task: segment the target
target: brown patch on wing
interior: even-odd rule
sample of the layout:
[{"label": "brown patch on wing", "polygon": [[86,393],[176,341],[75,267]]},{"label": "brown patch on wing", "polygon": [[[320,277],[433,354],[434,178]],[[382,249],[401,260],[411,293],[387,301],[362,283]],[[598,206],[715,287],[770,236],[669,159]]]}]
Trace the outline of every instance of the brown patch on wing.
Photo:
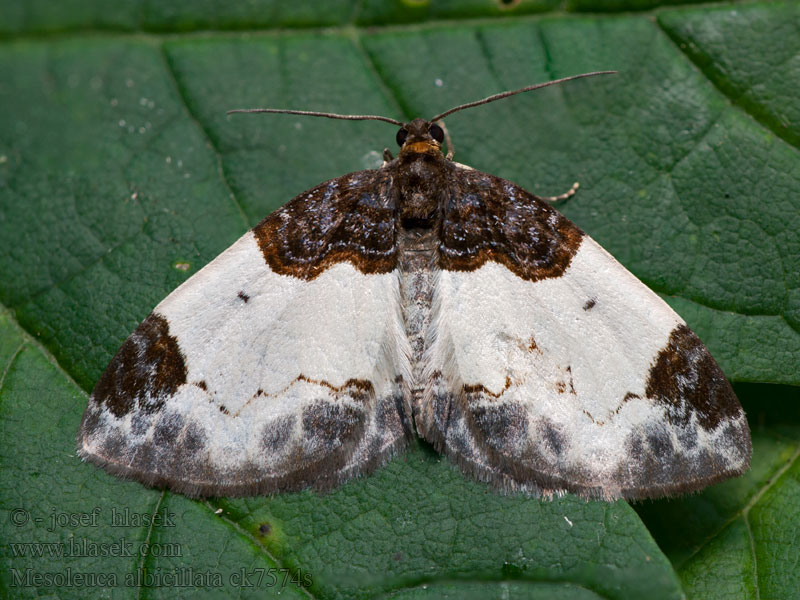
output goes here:
[{"label": "brown patch on wing", "polygon": [[699,339],[686,325],[682,323],[673,330],[666,346],[660,351],[648,375],[645,392],[647,397],[668,406],[670,423],[685,425],[689,420],[692,413],[696,415],[701,426],[707,430],[713,429],[722,421],[741,417],[742,409],[729,383],[713,358]]},{"label": "brown patch on wing", "polygon": [[489,396],[496,399],[502,396],[512,385],[511,379],[507,375],[504,386],[498,393],[492,392],[481,384],[463,384],[463,392],[468,395],[474,395],[476,394]]},{"label": "brown patch on wing", "polygon": [[150,415],[160,410],[167,398],[173,395],[181,384],[186,383],[187,371],[184,358],[176,338],[170,335],[168,323],[165,318],[152,312],[137,328],[125,342],[110,363],[94,388],[91,400],[107,407],[118,419],[135,409]]},{"label": "brown patch on wing", "polygon": [[263,396],[276,398],[284,394],[292,387],[299,382],[306,382],[325,387],[331,390],[337,398],[341,396],[346,395],[354,400],[367,404],[369,400],[375,396],[374,386],[370,381],[366,380],[351,378],[346,381],[340,386],[335,386],[325,380],[316,380],[300,374],[279,391],[272,393],[266,393],[260,388],[232,415],[237,418],[245,407],[246,408],[253,399]]},{"label": "brown patch on wing", "polygon": [[[620,403],[617,407],[613,412],[613,415],[618,415],[623,407],[629,400],[633,399],[642,398],[639,395],[631,392],[627,392]],[[601,426],[605,425],[609,421],[595,419],[591,413],[584,409],[581,410],[595,425]],[[574,387],[573,389],[573,395],[574,393]]]},{"label": "brown patch on wing", "polygon": [[324,380],[317,380],[309,378],[301,373],[290,385],[296,382],[303,381],[326,387],[335,393],[340,393],[344,391],[351,392],[355,390],[362,392],[357,396],[363,398],[363,394],[374,395],[374,388],[371,382],[366,380],[352,378],[347,380],[342,386],[335,386]]},{"label": "brown patch on wing", "polygon": [[588,311],[592,309],[596,304],[596,299],[592,298],[589,298],[583,306],[583,310]]},{"label": "brown patch on wing", "polygon": [[569,393],[574,396],[578,396],[577,395],[574,385],[574,380],[572,372],[571,365],[568,365],[564,370],[564,371],[568,377],[568,381],[562,380],[558,380],[555,385],[556,391],[560,394],[566,393],[569,389]]},{"label": "brown patch on wing", "polygon": [[[674,329],[668,343],[655,360],[647,384],[647,397],[669,409],[667,419],[657,419],[626,431],[624,422],[618,436],[620,449],[628,455],[611,475],[605,475],[589,455],[576,461],[567,457],[570,440],[560,427],[546,418],[530,418],[523,403],[503,399],[493,402],[475,386],[476,398],[450,391],[439,381],[432,389],[430,405],[417,421],[418,431],[439,450],[445,452],[466,473],[507,490],[521,490],[543,496],[569,491],[586,498],[612,499],[620,497],[634,499],[686,493],[742,473],[748,468],[751,448],[748,426],[740,407],[724,377],[696,336],[684,325]],[[594,416],[579,406],[593,427],[617,427],[619,423],[612,418],[628,402],[640,397],[635,392],[625,392],[613,413]],[[572,368],[564,367],[560,387],[564,394],[573,391]],[[717,442],[706,440],[701,431],[719,426]]]},{"label": "brown patch on wing", "polygon": [[581,243],[584,234],[580,229],[548,205],[521,188],[503,179],[476,171],[467,171],[454,168],[448,193],[449,197],[444,206],[440,250],[440,265],[444,270],[473,271],[490,260],[504,265],[519,277],[529,281],[558,277],[565,272]]},{"label": "brown patch on wing", "polygon": [[364,274],[391,272],[396,265],[395,232],[395,202],[391,192],[391,178],[387,170],[366,170],[349,174],[329,181],[299,195],[283,207],[267,217],[252,230],[265,260],[274,272],[311,281],[333,264],[348,261]]}]

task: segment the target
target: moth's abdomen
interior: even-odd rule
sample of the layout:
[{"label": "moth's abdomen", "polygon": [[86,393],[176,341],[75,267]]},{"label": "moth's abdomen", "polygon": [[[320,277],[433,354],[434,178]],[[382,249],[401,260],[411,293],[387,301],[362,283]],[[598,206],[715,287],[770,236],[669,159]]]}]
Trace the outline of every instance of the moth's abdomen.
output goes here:
[{"label": "moth's abdomen", "polygon": [[400,285],[405,331],[411,347],[411,381],[407,387],[410,391],[412,407],[417,407],[422,398],[426,383],[424,379],[424,359],[430,325],[437,265],[438,239],[434,229],[401,230],[399,235],[398,254],[401,280]]}]

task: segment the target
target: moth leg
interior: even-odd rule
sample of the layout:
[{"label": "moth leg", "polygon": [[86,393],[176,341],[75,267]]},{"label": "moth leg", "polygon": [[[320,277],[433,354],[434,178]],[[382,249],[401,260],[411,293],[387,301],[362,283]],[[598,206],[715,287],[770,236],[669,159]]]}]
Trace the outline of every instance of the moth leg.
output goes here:
[{"label": "moth leg", "polygon": [[562,201],[574,196],[579,188],[579,182],[575,182],[570,189],[566,192],[562,194],[555,196],[542,196],[534,195],[537,199],[551,203]]}]

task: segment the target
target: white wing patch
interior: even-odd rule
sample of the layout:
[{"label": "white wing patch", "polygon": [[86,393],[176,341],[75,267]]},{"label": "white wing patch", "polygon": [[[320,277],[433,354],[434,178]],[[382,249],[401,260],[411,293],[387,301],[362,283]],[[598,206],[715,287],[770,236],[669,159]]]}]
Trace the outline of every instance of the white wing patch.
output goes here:
[{"label": "white wing patch", "polygon": [[731,387],[703,344],[675,312],[585,234],[542,200],[512,183],[444,159],[430,123],[417,119],[400,130],[401,153],[376,170],[350,173],[301,194],[267,218],[158,305],[126,341],[97,383],[79,431],[79,453],[111,472],[192,495],[246,495],[314,487],[323,490],[381,465],[417,431],[468,473],[506,489],[547,496],[571,491],[587,498],[641,498],[688,492],[745,471],[752,451],[746,419]]},{"label": "white wing patch", "polygon": [[[396,273],[365,275],[346,262],[336,264],[311,281],[273,273],[264,261],[251,231],[155,307],[153,316],[168,325],[168,336],[175,340],[185,367],[185,381],[160,399],[156,388],[144,393],[142,401],[116,413],[109,408],[112,398],[96,406],[82,430],[82,453],[119,473],[167,481],[171,487],[192,494],[234,494],[296,489],[312,484],[320,488],[329,487],[369,467],[375,467],[406,441],[409,425],[402,403],[401,380],[408,372],[408,352],[399,300],[399,279]],[[164,335],[149,344],[166,344]]]},{"label": "white wing patch", "polygon": [[[712,467],[718,473],[744,470],[749,460],[747,426],[741,410],[709,428],[700,423],[690,398],[654,398],[649,378],[676,331],[688,330],[680,317],[590,238],[585,237],[564,275],[529,283],[492,261],[473,272],[441,271],[436,288],[426,367],[429,386],[417,425],[423,435],[456,459],[466,470],[510,488],[542,495],[571,490],[590,497],[615,498],[657,493],[675,493],[710,475],[704,471]],[[697,360],[712,359],[699,344]],[[732,430],[735,442],[747,437],[747,445],[731,443]],[[689,371],[676,377],[692,377]]]}]

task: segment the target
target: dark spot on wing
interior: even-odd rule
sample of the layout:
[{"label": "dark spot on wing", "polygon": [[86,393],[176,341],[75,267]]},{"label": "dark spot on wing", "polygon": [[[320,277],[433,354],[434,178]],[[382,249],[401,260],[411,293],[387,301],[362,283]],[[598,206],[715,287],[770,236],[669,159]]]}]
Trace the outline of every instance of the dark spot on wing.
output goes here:
[{"label": "dark spot on wing", "polygon": [[528,422],[527,415],[522,407],[517,403],[507,402],[496,405],[480,405],[473,408],[471,413],[474,425],[479,430],[476,439],[485,440],[488,445],[504,454],[513,454],[520,441],[526,440],[528,435]]},{"label": "dark spot on wing", "polygon": [[183,432],[182,438],[179,444],[180,448],[186,455],[193,456],[204,449],[206,445],[206,435],[203,429],[196,423],[190,422]]},{"label": "dark spot on wing", "polygon": [[168,449],[172,447],[183,428],[185,424],[184,418],[176,413],[169,413],[159,418],[156,424],[153,435],[153,442],[156,447]]},{"label": "dark spot on wing", "polygon": [[205,391],[207,391],[207,384],[205,380],[199,380],[201,381],[195,383],[194,385],[195,385],[199,388]]},{"label": "dark spot on wing", "polygon": [[328,388],[339,398],[345,396],[364,403],[369,402],[370,398],[374,398],[374,389],[372,383],[368,380],[358,379],[352,378],[348,380],[341,386],[335,386],[325,380],[316,380],[301,374],[289,385],[302,381],[308,382]]},{"label": "dark spot on wing", "polygon": [[511,379],[507,376],[505,380],[504,387],[498,392],[493,392],[489,390],[481,384],[463,384],[463,391],[467,396],[478,395],[485,395],[494,398],[498,398],[501,396],[511,387],[512,383]]},{"label": "dark spot on wing", "polygon": [[569,379],[569,386],[570,392],[573,396],[577,395],[574,385],[574,380],[572,372],[571,365],[566,366],[566,372],[568,373]]},{"label": "dark spot on wing", "polygon": [[243,301],[245,303],[249,302],[250,296],[248,295],[243,291],[239,291],[237,295],[237,297]]},{"label": "dark spot on wing", "polygon": [[583,306],[583,310],[588,311],[592,309],[596,304],[596,299],[592,298],[588,300],[587,300],[585,304]]},{"label": "dark spot on wing", "polygon": [[105,456],[124,456],[127,454],[128,444],[128,440],[119,429],[108,429],[104,431],[104,436],[101,441],[101,449],[98,455]]},{"label": "dark spot on wing", "polygon": [[207,434],[201,424],[190,421],[184,423],[181,417],[174,417],[170,415],[162,427],[160,422],[153,443],[145,443],[140,446],[128,448],[128,456],[136,460],[131,462],[132,476],[151,485],[155,484],[162,485],[170,482],[177,483],[183,481],[201,481],[213,476],[214,468],[207,456],[208,439]]},{"label": "dark spot on wing", "polygon": [[686,428],[678,428],[677,431],[678,440],[683,450],[687,452],[694,450],[698,443],[698,437],[697,428],[693,427],[688,427]]},{"label": "dark spot on wing", "polygon": [[624,445],[629,458],[621,464],[615,476],[622,489],[622,494],[628,498],[654,497],[665,494],[673,494],[690,492],[739,473],[732,472],[723,460],[716,456],[713,448],[696,450],[696,430],[692,427],[691,432],[679,430],[678,442],[682,442],[686,435],[695,437],[691,446],[675,447],[673,440],[664,424],[656,423],[642,431],[632,431]]},{"label": "dark spot on wing", "polygon": [[131,431],[133,435],[138,437],[143,434],[149,429],[151,422],[151,415],[140,411],[134,411],[131,417]]},{"label": "dark spot on wing", "polygon": [[292,436],[296,420],[294,416],[288,416],[280,417],[270,420],[264,427],[261,433],[261,446],[263,450],[271,454],[280,453],[286,446]]},{"label": "dark spot on wing", "polygon": [[559,277],[565,272],[583,240],[583,232],[551,207],[520,187],[497,177],[476,171],[469,171],[452,167],[451,183],[448,192],[449,197],[444,207],[440,251],[440,266],[445,270],[472,271],[491,261],[504,265],[519,277],[529,281]]},{"label": "dark spot on wing", "polygon": [[182,384],[186,383],[187,372],[184,358],[176,338],[170,335],[168,323],[165,318],[152,312],[137,328],[125,342],[110,363],[96,385],[92,395],[94,401],[106,407],[119,419],[133,410],[139,410],[147,414],[158,412],[169,397],[173,395]]},{"label": "dark spot on wing", "polygon": [[546,448],[557,456],[561,456],[565,452],[568,447],[568,440],[564,434],[557,428],[555,424],[545,419],[541,419],[537,424],[536,430],[537,438],[543,441]]},{"label": "dark spot on wing", "polygon": [[341,448],[349,448],[355,445],[365,424],[366,418],[365,412],[348,406],[340,405],[324,400],[312,404],[305,407],[302,412],[303,446],[304,453],[310,458],[315,457],[322,458]]},{"label": "dark spot on wing", "polygon": [[650,429],[646,435],[646,443],[650,453],[655,456],[669,456],[673,454],[674,450],[671,439],[669,435],[664,427],[659,426]]},{"label": "dark spot on wing", "polygon": [[355,172],[329,181],[299,195],[253,228],[253,232],[265,259],[273,272],[309,280],[313,279],[336,263],[349,262],[364,274],[392,272],[396,265],[395,204],[391,192],[391,177],[385,169]]},{"label": "dark spot on wing", "polygon": [[715,428],[722,420],[740,418],[742,410],[729,383],[704,345],[686,325],[682,323],[673,330],[666,346],[659,353],[650,371],[646,384],[646,396],[667,406],[670,423],[685,425],[694,413],[701,426],[708,430]]},{"label": "dark spot on wing", "polygon": [[629,391],[624,396],[622,400],[613,413],[618,415],[622,408],[629,400],[642,398],[637,394],[633,393]]},{"label": "dark spot on wing", "polygon": [[396,383],[398,391],[392,398],[379,402],[376,408],[375,420],[378,431],[383,432],[395,432],[402,431],[404,439],[411,440],[414,438],[413,428],[406,411],[404,404],[404,397],[402,391],[402,377],[398,377]]}]

